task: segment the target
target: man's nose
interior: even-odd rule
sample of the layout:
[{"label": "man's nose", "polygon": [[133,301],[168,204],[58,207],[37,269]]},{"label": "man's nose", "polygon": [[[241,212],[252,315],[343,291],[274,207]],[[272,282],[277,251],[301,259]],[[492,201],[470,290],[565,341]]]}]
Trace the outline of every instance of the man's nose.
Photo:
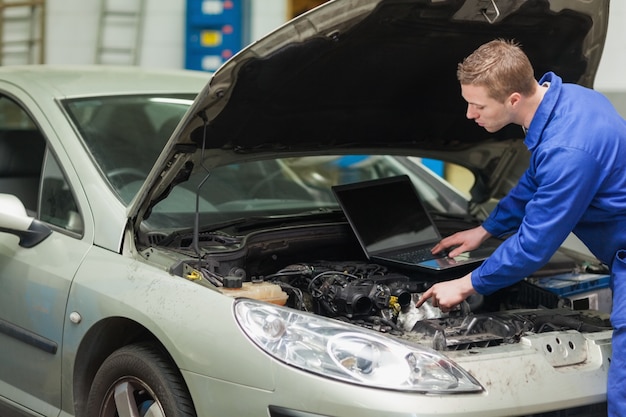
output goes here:
[{"label": "man's nose", "polygon": [[471,105],[468,105],[467,108],[466,113],[466,117],[469,119],[475,119],[477,116],[476,112],[473,110]]},{"label": "man's nose", "polygon": [[468,104],[467,109],[464,116],[471,120],[473,120],[477,118],[478,116],[478,112],[473,108],[471,104]]}]

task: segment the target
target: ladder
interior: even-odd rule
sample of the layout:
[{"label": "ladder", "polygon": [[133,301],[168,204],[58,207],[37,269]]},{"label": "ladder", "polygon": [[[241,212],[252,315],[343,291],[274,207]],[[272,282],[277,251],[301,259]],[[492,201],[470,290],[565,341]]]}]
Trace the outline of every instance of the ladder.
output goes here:
[{"label": "ladder", "polygon": [[95,63],[111,65],[139,65],[141,47],[143,39],[143,32],[145,12],[145,0],[101,0],[97,39]]},{"label": "ladder", "polygon": [[0,65],[42,64],[45,60],[45,45],[44,41],[45,29],[45,0],[12,0],[14,1],[0,0]]}]

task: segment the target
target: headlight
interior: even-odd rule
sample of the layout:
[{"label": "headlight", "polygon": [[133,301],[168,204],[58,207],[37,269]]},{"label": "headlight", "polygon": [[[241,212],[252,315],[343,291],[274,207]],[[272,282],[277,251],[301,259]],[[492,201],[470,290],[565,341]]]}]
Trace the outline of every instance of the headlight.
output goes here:
[{"label": "headlight", "polygon": [[330,378],[377,388],[440,394],[484,391],[479,383],[463,369],[438,352],[425,347],[404,343],[399,340],[337,321],[248,299],[239,299],[235,305],[235,316],[244,333],[258,346],[273,357],[289,365]]}]

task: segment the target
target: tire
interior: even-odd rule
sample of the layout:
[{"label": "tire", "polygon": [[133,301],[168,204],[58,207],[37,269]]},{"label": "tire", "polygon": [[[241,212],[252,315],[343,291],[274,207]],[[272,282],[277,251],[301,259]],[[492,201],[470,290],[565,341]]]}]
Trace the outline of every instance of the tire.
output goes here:
[{"label": "tire", "polygon": [[87,417],[116,417],[123,416],[158,417],[196,417],[192,401],[181,375],[176,366],[152,344],[142,343],[123,347],[114,352],[105,360],[96,374],[90,390],[87,406]]}]

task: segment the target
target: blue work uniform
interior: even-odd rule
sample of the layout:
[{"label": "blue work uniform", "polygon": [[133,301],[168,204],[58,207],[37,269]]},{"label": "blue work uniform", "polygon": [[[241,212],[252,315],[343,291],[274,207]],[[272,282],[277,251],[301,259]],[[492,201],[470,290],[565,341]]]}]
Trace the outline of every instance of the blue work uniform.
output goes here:
[{"label": "blue work uniform", "polygon": [[578,85],[563,83],[560,77],[551,72],[544,75],[539,84],[550,84],[527,130],[525,143],[531,153],[530,165],[518,183],[500,203],[482,225],[493,236],[509,236],[491,257],[472,273],[472,284],[479,293],[488,294],[519,281],[544,265],[564,241],[570,232],[574,232],[596,257],[612,268],[613,309],[611,319],[614,328],[612,360],[609,373],[609,410],[611,416],[626,416],[626,257],[617,256],[626,248],[626,122],[603,95]]}]

